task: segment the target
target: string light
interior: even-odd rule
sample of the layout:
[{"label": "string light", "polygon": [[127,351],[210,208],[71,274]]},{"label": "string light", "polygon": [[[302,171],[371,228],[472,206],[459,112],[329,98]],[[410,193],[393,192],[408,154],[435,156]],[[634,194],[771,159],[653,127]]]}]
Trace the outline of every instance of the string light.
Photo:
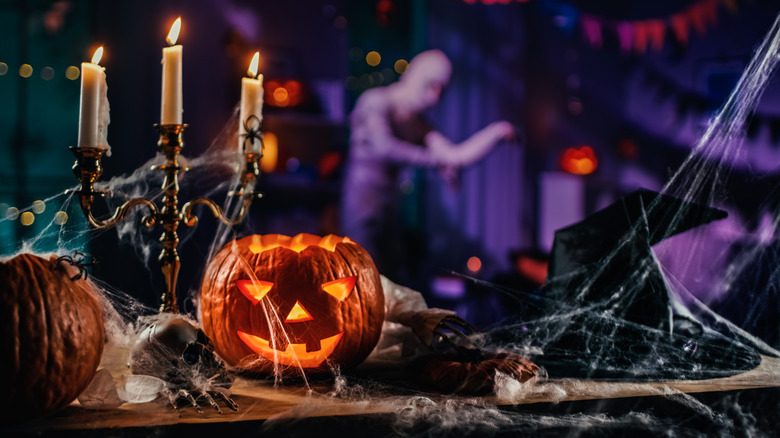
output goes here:
[{"label": "string light", "polygon": [[48,81],[52,79],[54,79],[53,78],[55,74],[54,69],[48,66],[45,66],[41,71],[41,78],[44,80]]},{"label": "string light", "polygon": [[370,51],[366,56],[366,61],[368,65],[373,66],[377,66],[381,61],[381,56],[378,52],[374,51]]},{"label": "string light", "polygon": [[5,217],[9,220],[13,220],[11,221],[18,219],[19,215],[19,212],[18,208],[14,207],[9,207],[6,211]]},{"label": "string light", "polygon": [[21,214],[20,219],[20,223],[24,226],[29,226],[33,224],[35,220],[35,216],[32,212],[26,211]]},{"label": "string light", "polygon": [[74,80],[78,79],[80,75],[80,71],[78,67],[74,66],[70,66],[66,69],[65,74],[66,78],[70,80]]},{"label": "string light", "polygon": [[32,75],[33,71],[33,69],[31,65],[27,64],[22,64],[19,69],[19,75],[24,78],[28,78]]},{"label": "string light", "polygon": [[53,222],[57,225],[64,225],[68,220],[68,216],[66,212],[64,211],[59,211],[55,214]]},{"label": "string light", "polygon": [[32,211],[36,214],[40,214],[44,212],[46,208],[46,206],[45,202],[40,200],[37,200],[33,202],[32,207]]},{"label": "string light", "polygon": [[394,70],[399,74],[401,74],[405,72],[408,66],[408,61],[407,61],[403,59],[398,59],[394,64]]}]

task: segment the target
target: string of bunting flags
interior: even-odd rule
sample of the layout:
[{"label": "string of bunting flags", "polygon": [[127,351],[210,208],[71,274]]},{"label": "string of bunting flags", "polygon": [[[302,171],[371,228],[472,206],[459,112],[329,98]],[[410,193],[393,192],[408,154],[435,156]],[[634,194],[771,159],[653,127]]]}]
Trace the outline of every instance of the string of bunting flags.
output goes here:
[{"label": "string of bunting flags", "polygon": [[670,29],[678,42],[683,45],[687,45],[691,29],[695,30],[699,35],[704,35],[708,28],[717,26],[719,7],[723,3],[731,12],[736,13],[737,7],[736,0],[700,0],[679,12],[665,18],[659,18],[630,21],[612,21],[588,14],[583,14],[580,18],[582,30],[585,38],[592,46],[600,47],[603,43],[603,34],[605,29],[614,31],[617,36],[620,49],[624,52],[631,52],[644,53],[649,46],[656,51],[660,51],[663,47],[668,28]]},{"label": "string of bunting flags", "polygon": [[[674,9],[666,15],[635,19],[610,17],[585,9],[587,3],[574,0],[537,0],[544,11],[553,16],[557,25],[567,31],[572,32],[579,26],[586,41],[594,47],[601,47],[604,43],[606,33],[616,37],[621,51],[627,53],[643,53],[650,49],[659,51],[663,48],[668,30],[680,44],[687,45],[692,31],[703,36],[708,29],[717,26],[719,10],[723,7],[735,15],[738,11],[737,0],[702,0],[667,2],[667,10],[670,3]],[[470,4],[506,4],[514,2],[526,2],[530,0],[461,0]],[[621,7],[628,4],[624,2],[620,2]],[[577,6],[580,2],[584,6]]]}]

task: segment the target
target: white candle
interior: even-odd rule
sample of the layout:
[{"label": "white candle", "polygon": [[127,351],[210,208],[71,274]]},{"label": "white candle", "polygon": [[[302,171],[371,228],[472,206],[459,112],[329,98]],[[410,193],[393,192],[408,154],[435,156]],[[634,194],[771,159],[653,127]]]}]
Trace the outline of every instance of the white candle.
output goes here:
[{"label": "white candle", "polygon": [[[251,129],[259,130],[262,119],[262,110],[264,90],[263,89],[263,75],[257,75],[259,60],[259,52],[256,52],[253,57],[248,70],[249,77],[242,78],[242,87],[239,117],[239,127],[238,148],[239,152],[260,152],[260,141],[253,138],[250,150],[244,150],[246,129],[245,124]],[[257,119],[247,120],[254,115]]]},{"label": "white candle", "polygon": [[81,64],[81,81],[78,147],[87,147],[107,146],[106,137],[106,123],[101,123],[101,116],[108,111],[107,102],[104,102],[107,89],[105,69],[98,65],[102,57],[103,46],[96,50],[91,62],[85,62]]},{"label": "white candle", "polygon": [[182,45],[175,45],[178,38],[181,26],[181,18],[177,18],[172,26],[168,35],[167,42],[172,46],[163,48],[163,56],[162,63],[163,67],[162,74],[161,124],[181,124],[183,108],[182,105]]}]

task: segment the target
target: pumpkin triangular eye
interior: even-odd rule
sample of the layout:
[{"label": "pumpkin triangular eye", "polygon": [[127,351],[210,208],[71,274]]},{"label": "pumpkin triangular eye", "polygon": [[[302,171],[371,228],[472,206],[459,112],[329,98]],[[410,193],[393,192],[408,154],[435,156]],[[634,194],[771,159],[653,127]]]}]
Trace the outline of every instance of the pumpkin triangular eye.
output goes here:
[{"label": "pumpkin triangular eye", "polygon": [[295,304],[284,321],[288,323],[293,322],[300,322],[312,320],[313,318],[308,311],[305,310],[298,300]]},{"label": "pumpkin triangular eye", "polygon": [[243,294],[248,299],[254,304],[256,304],[270,291],[274,284],[275,283],[259,280],[237,280],[236,285]]},{"label": "pumpkin triangular eye", "polygon": [[357,278],[356,276],[353,276],[331,281],[322,285],[323,290],[338,300],[341,301],[345,300],[350,294],[354,288]]}]

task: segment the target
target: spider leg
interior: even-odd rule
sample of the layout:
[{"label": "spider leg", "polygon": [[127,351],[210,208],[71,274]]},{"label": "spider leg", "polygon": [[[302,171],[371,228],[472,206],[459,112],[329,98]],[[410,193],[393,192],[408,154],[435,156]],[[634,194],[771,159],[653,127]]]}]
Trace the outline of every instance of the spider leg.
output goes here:
[{"label": "spider leg", "polygon": [[73,264],[73,260],[70,256],[64,255],[59,257],[55,260],[55,261],[51,269],[53,270],[60,262],[65,261],[69,262],[69,263]]},{"label": "spider leg", "polygon": [[195,399],[191,393],[184,389],[179,389],[177,396],[180,398],[183,398],[189,401],[192,406],[197,410],[199,414],[203,414],[203,411],[197,403]]},{"label": "spider leg", "polygon": [[469,323],[463,319],[456,316],[446,316],[442,321],[442,323],[446,323],[447,328],[448,328],[454,332],[457,331],[463,334],[469,335],[475,333],[476,329]]},{"label": "spider leg", "polygon": [[79,273],[70,278],[71,281],[75,281],[82,278],[82,275],[85,280],[86,280],[87,276],[86,271],[81,265],[75,264],[73,266],[77,266],[79,270]]},{"label": "spider leg", "polygon": [[176,401],[176,397],[173,393],[169,388],[165,388],[159,392],[165,396],[168,400],[170,404],[179,417],[181,418],[181,412],[178,407]]},{"label": "spider leg", "polygon": [[230,396],[223,393],[224,392],[216,391],[211,392],[214,393],[219,398],[224,401],[229,408],[234,411],[238,411],[238,404],[234,402]]},{"label": "spider leg", "polygon": [[201,396],[206,400],[208,404],[214,408],[219,414],[223,414],[223,412],[216,401],[212,398],[208,391],[201,391]]},{"label": "spider leg", "polygon": [[433,341],[431,347],[433,351],[442,354],[454,354],[460,357],[478,357],[480,354],[478,349],[469,336],[477,330],[466,321],[456,316],[447,316],[441,320],[437,326],[433,328]]}]

